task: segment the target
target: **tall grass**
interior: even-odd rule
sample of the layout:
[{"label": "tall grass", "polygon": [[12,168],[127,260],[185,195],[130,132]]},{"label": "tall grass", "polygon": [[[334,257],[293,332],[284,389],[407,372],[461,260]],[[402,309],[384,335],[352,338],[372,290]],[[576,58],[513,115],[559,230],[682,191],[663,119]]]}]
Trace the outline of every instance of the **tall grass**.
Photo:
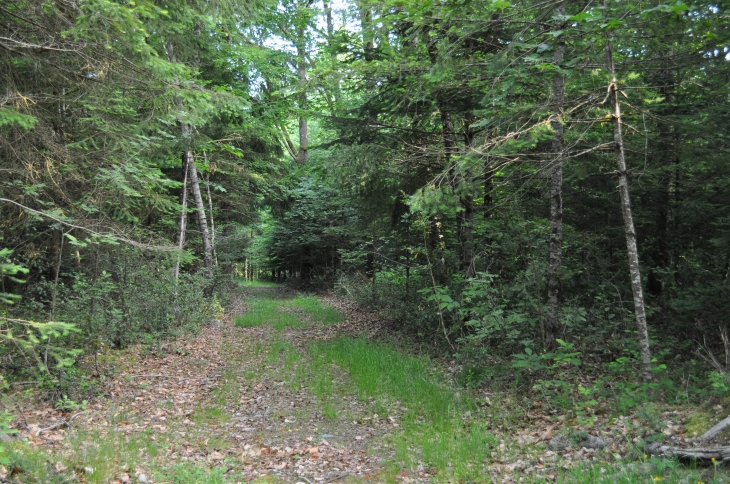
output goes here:
[{"label": "tall grass", "polygon": [[265,324],[272,325],[276,330],[281,330],[287,327],[298,327],[304,324],[292,314],[278,309],[282,302],[272,299],[255,298],[250,300],[250,308],[246,313],[237,317],[235,321],[236,326],[245,327],[254,327],[261,326]]},{"label": "tall grass", "polygon": [[241,287],[247,287],[245,288],[251,287],[256,288],[260,287],[271,288],[283,286],[280,284],[271,282],[257,281],[248,281],[239,279],[235,282]]},{"label": "tall grass", "polygon": [[410,356],[384,343],[349,337],[340,337],[331,341],[314,344],[311,348],[314,369],[317,373],[326,372],[332,362],[348,372],[353,386],[359,397],[363,400],[373,398],[377,400],[376,407],[385,411],[403,411],[402,432],[394,434],[393,441],[396,447],[396,458],[407,467],[412,467],[420,460],[437,469],[445,476],[452,478],[479,480],[491,448],[496,444],[496,439],[487,429],[479,415],[479,408],[473,399],[460,395],[439,376],[430,371],[431,365],[428,359]]},{"label": "tall grass", "polygon": [[323,305],[320,299],[312,296],[298,296],[290,300],[286,300],[282,302],[284,306],[300,309],[307,313],[310,318],[315,321],[327,324],[336,324],[343,321],[343,317],[338,311],[331,307]]},{"label": "tall grass", "polygon": [[642,464],[633,463],[616,466],[597,463],[582,463],[572,469],[559,472],[556,481],[568,484],[604,484],[667,483],[688,483],[692,484],[711,483],[717,484],[730,482],[729,478],[725,470],[721,468],[709,468],[701,469],[692,464],[688,467],[680,464],[676,460],[652,458]]}]

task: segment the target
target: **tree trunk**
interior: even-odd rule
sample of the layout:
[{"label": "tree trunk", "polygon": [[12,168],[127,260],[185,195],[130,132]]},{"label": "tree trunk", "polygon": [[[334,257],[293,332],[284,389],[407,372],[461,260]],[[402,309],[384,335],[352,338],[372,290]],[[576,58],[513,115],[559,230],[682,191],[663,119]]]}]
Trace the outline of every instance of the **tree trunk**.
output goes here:
[{"label": "tree trunk", "polygon": [[213,275],[213,268],[212,245],[211,245],[204,204],[200,189],[198,176],[196,167],[193,159],[192,152],[186,150],[185,155],[188,167],[188,173],[190,178],[192,191],[196,207],[197,219],[202,238],[204,257],[204,263],[206,271],[206,276],[211,280]]},{"label": "tree trunk", "polygon": [[323,2],[323,6],[326,18],[327,33],[328,37],[328,42],[331,41],[333,34],[333,22],[332,11],[331,6],[329,1],[325,0]]},{"label": "tree trunk", "polygon": [[[473,187],[475,178],[469,171],[467,175],[461,179],[461,183],[465,186],[467,194],[459,199],[463,209],[461,222],[460,239],[462,250],[462,270],[467,278],[475,276],[474,255],[474,213],[475,209],[474,198],[475,193]],[[463,156],[467,157],[472,149],[476,133],[470,127],[474,120],[472,115],[466,115],[464,122],[464,145]]]},{"label": "tree trunk", "polygon": [[307,81],[305,31],[302,26],[297,29],[297,69],[299,81],[299,87],[300,91],[299,96],[299,148],[297,157],[299,162],[307,162],[308,158],[308,123],[306,115],[307,106],[307,91],[306,87]]},{"label": "tree trunk", "polygon": [[460,199],[463,210],[461,227],[462,259],[462,270],[467,278],[473,277],[475,273],[474,268],[474,234],[473,230],[474,222],[474,201],[472,196],[469,195]]},{"label": "tree trunk", "polygon": [[[182,162],[183,180],[183,184],[180,196],[181,213],[179,219],[179,230],[176,238],[177,248],[181,251],[184,246],[187,221],[187,207],[188,185],[188,174],[187,157],[183,154]],[[180,265],[180,256],[178,253],[174,270],[174,280],[177,281],[179,277]]]},{"label": "tree trunk", "polygon": [[431,253],[430,260],[431,258],[433,276],[437,284],[441,286],[446,285],[446,272],[445,261],[442,253],[443,251],[443,247],[440,218],[437,214],[436,216],[431,217],[430,237],[429,241],[430,243],[429,252]]},{"label": "tree trunk", "polygon": [[[563,237],[562,233],[563,201],[563,164],[562,159],[564,147],[564,126],[562,122],[564,98],[564,77],[558,70],[553,81],[553,97],[556,108],[551,125],[555,132],[552,141],[552,153],[553,157],[550,178],[550,233],[549,266],[547,305],[547,324],[544,344],[551,345],[560,325],[560,285],[559,272],[562,261],[562,249]],[[564,42],[559,41],[554,53],[554,65],[559,69],[563,59],[565,48]],[[565,14],[565,3],[561,2],[556,10],[558,17]]]},{"label": "tree trunk", "polygon": [[[210,231],[211,251],[213,263],[214,266],[217,267],[218,263],[215,245],[215,229],[213,208],[212,197],[210,187],[210,172],[209,172],[206,179],[206,187],[210,221]],[[207,165],[208,164],[207,155],[204,150],[203,155]]]},{"label": "tree trunk", "polygon": [[[183,153],[182,157],[183,169],[187,169],[187,174],[191,182],[191,186],[196,208],[198,223],[203,241],[204,261],[207,277],[211,280],[213,275],[212,256],[212,250],[205,212],[205,208],[201,194],[197,172],[194,161],[192,151],[186,149]],[[192,131],[191,126],[183,122],[180,122],[181,136],[186,143],[190,141]],[[170,62],[176,62],[173,43],[170,41],[166,43],[167,49],[167,57]],[[177,95],[174,101],[176,109],[182,112],[184,107],[182,99]],[[181,220],[180,228],[183,235],[179,237],[178,245],[183,244],[185,227]],[[194,32],[196,36],[200,36],[200,24],[196,24]],[[179,276],[179,264],[175,271],[175,277]],[[176,80],[176,85],[179,85],[179,80]]]},{"label": "tree trunk", "polygon": [[373,19],[372,7],[368,1],[358,1],[357,5],[359,12],[361,25],[363,45],[364,47],[364,59],[369,62],[373,60],[374,44]]},{"label": "tree trunk", "polygon": [[484,165],[484,183],[483,214],[485,218],[489,218],[491,215],[491,211],[493,203],[494,175],[494,170],[487,156],[487,160]]},{"label": "tree trunk", "polygon": [[621,114],[611,41],[607,39],[606,44],[607,66],[611,81],[609,87],[609,96],[612,108],[612,119],[614,134],[614,146],[616,157],[620,196],[626,239],[630,273],[641,358],[642,378],[644,382],[652,382],[651,356],[640,267],[638,253],[637,238],[633,221],[623,140],[621,122]]}]

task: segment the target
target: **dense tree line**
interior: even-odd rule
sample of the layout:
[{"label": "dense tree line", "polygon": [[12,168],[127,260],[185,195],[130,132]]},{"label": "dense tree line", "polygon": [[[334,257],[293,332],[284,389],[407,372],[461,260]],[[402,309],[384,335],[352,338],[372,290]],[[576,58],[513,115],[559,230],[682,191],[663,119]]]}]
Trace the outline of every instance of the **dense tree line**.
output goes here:
[{"label": "dense tree line", "polygon": [[[65,365],[74,363],[68,348],[127,344],[143,337],[153,340],[216,317],[215,283],[234,273],[336,289],[362,303],[380,306],[395,325],[477,357],[554,348],[558,339],[575,341],[603,360],[628,358],[651,379],[651,358],[669,359],[703,338],[720,341],[730,312],[730,174],[728,168],[728,12],[721,2],[519,2],[354,0],[343,4],[306,0],[245,2],[62,0],[50,2],[0,0],[0,78],[5,89],[0,100],[0,217],[3,278],[4,364],[19,371],[32,366],[49,372],[49,354]],[[81,331],[62,344],[55,341],[72,327],[43,322],[73,323]]]},{"label": "dense tree line", "polygon": [[[521,2],[360,2],[351,5],[350,14],[360,30],[343,29],[323,39],[321,49],[338,59],[342,76],[326,93],[311,93],[312,98],[335,98],[345,89],[340,103],[313,114],[322,131],[320,143],[310,143],[309,172],[339,191],[338,205],[356,210],[358,224],[339,223],[324,215],[310,228],[285,215],[271,244],[272,265],[314,282],[314,271],[296,268],[305,244],[285,234],[306,229],[311,237],[337,226],[350,236],[319,253],[318,276],[333,274],[329,267],[342,266],[341,275],[331,280],[348,294],[359,287],[362,299],[386,305],[392,318],[424,334],[477,347],[479,351],[513,353],[525,348],[552,348],[556,338],[570,337],[606,358],[629,357],[643,368],[644,379],[651,379],[649,337],[656,357],[690,349],[701,338],[719,341],[726,330],[728,305],[727,197],[728,186],[724,124],[728,75],[726,8],[720,4],[636,2]],[[328,260],[332,247],[340,253],[339,263]],[[316,62],[329,66],[325,53]],[[322,192],[322,203],[334,199]]]}]

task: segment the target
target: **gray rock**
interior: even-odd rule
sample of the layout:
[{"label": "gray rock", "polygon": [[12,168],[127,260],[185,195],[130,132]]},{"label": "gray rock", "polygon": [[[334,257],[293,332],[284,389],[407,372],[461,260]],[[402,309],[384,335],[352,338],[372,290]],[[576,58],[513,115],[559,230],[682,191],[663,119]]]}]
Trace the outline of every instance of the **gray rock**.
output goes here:
[{"label": "gray rock", "polygon": [[602,438],[588,434],[584,442],[581,442],[582,447],[599,450],[605,448],[608,444],[608,442]]},{"label": "gray rock", "polygon": [[570,440],[566,436],[560,435],[550,440],[548,444],[548,448],[555,451],[563,450],[566,448],[571,446]]}]

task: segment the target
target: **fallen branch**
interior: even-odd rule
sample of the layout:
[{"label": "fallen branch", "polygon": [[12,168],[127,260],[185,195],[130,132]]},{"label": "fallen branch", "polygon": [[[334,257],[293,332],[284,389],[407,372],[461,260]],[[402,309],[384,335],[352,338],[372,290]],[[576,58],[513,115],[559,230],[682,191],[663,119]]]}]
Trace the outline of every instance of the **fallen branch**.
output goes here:
[{"label": "fallen branch", "polygon": [[324,481],[324,484],[326,484],[340,480],[351,475],[352,474],[342,474],[328,479]]},{"label": "fallen branch", "polygon": [[699,461],[719,461],[726,462],[730,461],[730,446],[726,446],[714,448],[679,448],[657,444],[652,444],[647,447],[647,453],[656,457],[662,457],[684,459]]},{"label": "fallen branch", "polygon": [[44,432],[45,431],[52,430],[59,427],[68,425],[69,423],[68,421],[64,420],[62,420],[62,421],[47,427],[38,430],[35,434],[36,437],[40,435],[40,433]]},{"label": "fallen branch", "polygon": [[222,376],[217,374],[210,377],[200,378],[181,377],[177,376],[169,375],[142,374],[141,374],[139,375],[127,375],[128,377],[133,378],[166,378],[184,380],[210,380],[216,378],[220,378],[218,377]]},{"label": "fallen branch", "polygon": [[10,382],[9,385],[12,386],[19,386],[32,385],[36,385],[39,383],[36,381],[25,381],[23,382]]},{"label": "fallen branch", "polygon": [[77,413],[71,417],[67,420],[63,420],[50,426],[40,429],[34,434],[37,438],[42,432],[55,429],[56,428],[64,426],[68,426],[76,417],[86,412],[82,411]]},{"label": "fallen branch", "polygon": [[701,436],[696,439],[698,440],[709,440],[715,437],[728,427],[730,427],[730,416],[721,421],[711,428]]},{"label": "fallen branch", "polygon": [[[730,462],[730,446],[712,447],[680,448],[655,443],[647,446],[646,450],[648,454],[658,457],[676,458],[681,459],[705,462]],[[702,441],[710,440],[715,437],[730,426],[730,417],[727,417],[719,422],[695,440]]]}]

